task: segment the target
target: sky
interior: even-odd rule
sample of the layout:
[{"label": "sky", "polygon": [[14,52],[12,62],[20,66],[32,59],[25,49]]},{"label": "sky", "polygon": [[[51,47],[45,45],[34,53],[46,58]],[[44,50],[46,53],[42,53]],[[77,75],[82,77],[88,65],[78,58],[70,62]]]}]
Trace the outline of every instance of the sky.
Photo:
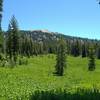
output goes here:
[{"label": "sky", "polygon": [[14,15],[18,21],[19,29],[24,30],[35,30],[46,29],[53,32],[57,32],[72,36],[84,37],[89,38],[96,39],[100,39],[100,6],[97,1],[98,0],[4,0],[3,7],[3,13],[2,26],[3,30],[7,30],[8,29],[8,25],[11,18]]}]

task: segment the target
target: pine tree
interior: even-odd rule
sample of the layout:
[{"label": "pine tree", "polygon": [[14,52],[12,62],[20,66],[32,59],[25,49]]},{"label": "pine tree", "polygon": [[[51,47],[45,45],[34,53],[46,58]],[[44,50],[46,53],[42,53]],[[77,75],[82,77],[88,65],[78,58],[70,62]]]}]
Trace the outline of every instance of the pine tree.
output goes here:
[{"label": "pine tree", "polygon": [[29,57],[33,55],[33,41],[31,37],[29,36],[28,36],[24,39],[26,39],[25,42],[25,55]]},{"label": "pine tree", "polygon": [[24,56],[24,52],[23,48],[24,38],[23,34],[20,34],[19,42],[20,40],[19,47],[19,54],[22,56]]},{"label": "pine tree", "polygon": [[77,40],[76,39],[74,51],[74,56],[76,57],[80,55],[80,50],[79,41]]},{"label": "pine tree", "polygon": [[71,46],[71,54],[75,57],[79,56],[80,54],[80,45],[78,40],[73,40],[73,42]]},{"label": "pine tree", "polygon": [[64,68],[66,67],[66,48],[65,41],[62,39],[59,40],[59,41],[57,53],[56,64],[55,68],[56,70],[56,74],[60,76],[62,76],[64,72]]},{"label": "pine tree", "polygon": [[39,45],[39,54],[43,54],[44,53],[43,50],[43,42],[40,42]]},{"label": "pine tree", "polygon": [[3,49],[3,45],[4,39],[2,30],[0,30],[0,53],[1,53]]},{"label": "pine tree", "polygon": [[3,0],[0,0],[0,30],[2,30],[1,27],[2,16],[3,6]]},{"label": "pine tree", "polygon": [[43,42],[43,50],[44,54],[47,54],[48,52],[48,46],[46,42],[44,40]]},{"label": "pine tree", "polygon": [[36,42],[34,42],[33,49],[33,53],[36,57],[39,53],[39,44]]},{"label": "pine tree", "polygon": [[2,17],[3,5],[3,0],[0,0],[0,51],[1,53],[1,49],[3,45],[3,34],[1,26]]},{"label": "pine tree", "polygon": [[92,45],[89,49],[89,59],[88,70],[92,71],[95,70],[95,52],[93,47]]},{"label": "pine tree", "polygon": [[84,43],[82,46],[82,58],[85,57],[86,57],[86,47]]},{"label": "pine tree", "polygon": [[8,27],[8,31],[7,42],[7,52],[11,61],[14,61],[15,64],[17,60],[17,58],[19,47],[19,36],[18,25],[17,21],[14,16],[11,18],[11,19],[10,23]]},{"label": "pine tree", "polygon": [[71,53],[71,45],[72,47],[70,39],[68,39],[66,40],[67,48],[67,54],[70,55]]},{"label": "pine tree", "polygon": [[97,58],[100,59],[100,47],[98,47],[97,52]]}]

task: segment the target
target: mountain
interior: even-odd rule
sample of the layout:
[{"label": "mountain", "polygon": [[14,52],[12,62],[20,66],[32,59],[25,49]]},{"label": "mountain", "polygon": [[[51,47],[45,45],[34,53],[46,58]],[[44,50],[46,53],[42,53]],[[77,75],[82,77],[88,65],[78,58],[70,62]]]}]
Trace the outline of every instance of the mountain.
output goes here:
[{"label": "mountain", "polygon": [[55,32],[51,32],[47,30],[33,30],[29,31],[21,30],[21,33],[26,35],[30,35],[33,39],[35,41],[39,41],[37,42],[44,41],[55,41],[59,40],[60,37],[62,37],[66,40],[75,40],[88,41],[93,41],[96,42],[94,41],[99,42],[99,40],[94,39],[96,40],[92,39],[84,38],[71,36],[62,34],[62,33]]}]

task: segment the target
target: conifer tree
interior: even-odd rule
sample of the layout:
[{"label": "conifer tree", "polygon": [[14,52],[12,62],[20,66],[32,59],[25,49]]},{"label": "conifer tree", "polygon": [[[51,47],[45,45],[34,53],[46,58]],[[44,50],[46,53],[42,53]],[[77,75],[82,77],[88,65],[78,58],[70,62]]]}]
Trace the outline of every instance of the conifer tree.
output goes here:
[{"label": "conifer tree", "polygon": [[24,48],[25,52],[25,55],[29,57],[33,55],[33,41],[31,37],[30,36],[26,36],[28,37],[25,37],[25,42],[24,46],[25,50]]},{"label": "conifer tree", "polygon": [[11,18],[11,20],[8,27],[8,32],[7,36],[8,34],[7,39],[7,52],[11,61],[14,61],[15,64],[17,60],[17,58],[19,47],[19,36],[18,25],[17,21],[14,16]]},{"label": "conifer tree", "polygon": [[43,42],[40,42],[39,45],[39,54],[43,54],[44,53],[43,50]]},{"label": "conifer tree", "polygon": [[37,56],[39,53],[39,47],[38,49],[39,45],[38,47],[39,44],[36,42],[34,42],[33,49],[33,54]]},{"label": "conifer tree", "polygon": [[3,49],[3,45],[4,39],[2,30],[0,30],[0,53],[1,53]]},{"label": "conifer tree", "polygon": [[89,49],[89,59],[88,70],[92,71],[95,70],[95,52],[93,47],[92,45]]},{"label": "conifer tree", "polygon": [[56,70],[56,74],[60,76],[62,76],[64,72],[64,68],[66,67],[66,48],[65,41],[61,38],[59,41],[57,52],[56,64],[55,68]]},{"label": "conifer tree", "polygon": [[84,43],[82,46],[82,57],[86,57],[86,47]]},{"label": "conifer tree", "polygon": [[73,42],[71,46],[71,54],[75,57],[79,56],[80,54],[80,45],[78,40],[73,40]]},{"label": "conifer tree", "polygon": [[1,26],[2,17],[3,5],[3,0],[0,0],[0,51],[1,53],[1,49],[3,45],[3,34]]},{"label": "conifer tree", "polygon": [[48,46],[46,42],[44,40],[43,43],[43,51],[46,55],[48,52]]},{"label": "conifer tree", "polygon": [[3,0],[0,0],[0,30],[2,30],[1,25],[2,17],[3,5]]},{"label": "conifer tree", "polygon": [[80,50],[79,41],[77,40],[76,39],[74,51],[74,56],[76,57],[80,55]]},{"label": "conifer tree", "polygon": [[97,58],[100,59],[100,47],[98,47],[97,52]]}]

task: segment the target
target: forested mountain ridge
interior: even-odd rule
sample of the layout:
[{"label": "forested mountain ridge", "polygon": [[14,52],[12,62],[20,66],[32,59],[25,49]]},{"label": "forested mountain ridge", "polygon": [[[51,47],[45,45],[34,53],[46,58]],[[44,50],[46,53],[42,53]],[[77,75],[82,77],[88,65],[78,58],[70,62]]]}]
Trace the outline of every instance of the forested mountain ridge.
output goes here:
[{"label": "forested mountain ridge", "polygon": [[25,52],[26,49],[26,52],[30,53],[31,50],[32,52],[32,54],[36,54],[37,56],[37,54],[52,53],[56,53],[58,44],[58,41],[61,37],[66,41],[67,53],[68,54],[75,56],[77,56],[82,55],[83,57],[86,56],[84,57],[88,56],[89,48],[92,44],[95,50],[95,54],[98,55],[99,53],[100,44],[100,40],[92,39],[77,37],[70,36],[62,34],[63,33],[54,32],[50,32],[46,30],[47,31],[43,30],[37,30],[29,31],[21,30],[19,31],[20,35],[20,46],[21,44],[20,50],[22,47],[22,53]]},{"label": "forested mountain ridge", "polygon": [[[100,52],[99,47],[100,49],[100,40],[92,39],[77,37],[76,37],[65,35],[61,33],[55,32],[51,32],[47,30],[32,30],[34,31],[28,30],[30,31],[23,30],[19,30],[19,42],[20,40],[19,49],[19,54],[31,56],[29,55],[33,55],[44,54],[51,53],[55,53],[57,52],[58,44],[59,39],[62,38],[65,40],[67,49],[66,51],[68,55],[78,56],[82,55],[84,57],[88,56],[89,52],[89,48],[92,44],[93,45],[95,52],[96,56],[98,55],[99,57]],[[6,41],[8,36],[7,33],[9,32],[5,32],[5,39]],[[7,51],[7,48],[6,49]]]},{"label": "forested mountain ridge", "polygon": [[47,40],[57,40],[61,37],[62,37],[66,40],[71,39],[73,40],[74,39],[78,40],[77,39],[79,40],[88,41],[92,42],[91,41],[99,42],[100,41],[96,39],[92,39],[86,38],[78,37],[67,35],[61,34],[63,33],[54,32],[50,32],[46,30],[47,31],[43,30],[35,30],[31,31],[27,30],[28,31],[24,30],[20,30],[21,33],[23,34],[23,33],[27,35],[31,35],[33,39],[38,41]]}]

